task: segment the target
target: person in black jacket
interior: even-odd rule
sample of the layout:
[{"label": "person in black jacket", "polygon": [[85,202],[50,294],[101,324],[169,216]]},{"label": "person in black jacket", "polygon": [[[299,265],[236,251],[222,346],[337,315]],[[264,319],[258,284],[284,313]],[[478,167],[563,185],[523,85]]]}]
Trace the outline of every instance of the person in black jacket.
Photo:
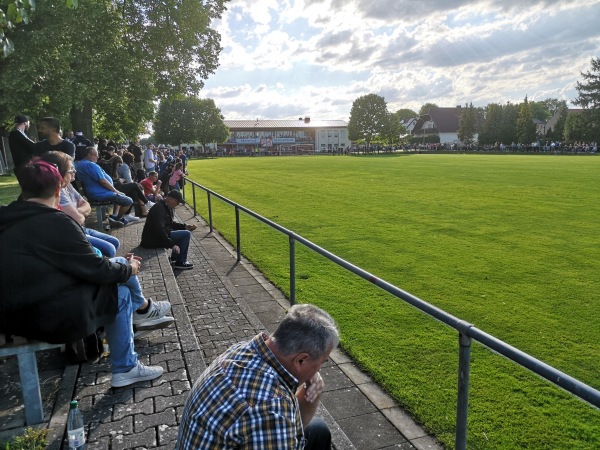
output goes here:
[{"label": "person in black jacket", "polygon": [[14,171],[15,173],[24,165],[31,160],[35,143],[28,137],[27,132],[30,125],[30,121],[28,117],[23,115],[17,115],[14,120],[15,124],[14,128],[9,134],[9,145],[14,165]]},{"label": "person in black jacket", "polygon": [[18,173],[18,180],[22,190],[20,199],[0,208],[0,326],[0,332],[55,343],[71,342],[94,334],[99,327],[104,326],[111,351],[112,387],[120,387],[141,381],[151,380],[161,376],[163,369],[159,366],[145,366],[139,362],[133,347],[133,332],[132,321],[135,314],[146,313],[134,306],[131,290],[125,283],[140,270],[140,260],[129,254],[128,259],[118,263],[97,255],[77,222],[58,209],[62,178],[56,166],[44,161],[24,165]]},{"label": "person in black jacket", "polygon": [[173,217],[175,208],[184,201],[179,191],[170,191],[163,200],[158,201],[155,205],[150,208],[142,233],[141,246],[145,248],[168,248],[172,250],[171,259],[174,269],[185,270],[192,269],[194,265],[187,261],[188,249],[192,231],[196,229],[196,225],[188,225],[174,221]]}]

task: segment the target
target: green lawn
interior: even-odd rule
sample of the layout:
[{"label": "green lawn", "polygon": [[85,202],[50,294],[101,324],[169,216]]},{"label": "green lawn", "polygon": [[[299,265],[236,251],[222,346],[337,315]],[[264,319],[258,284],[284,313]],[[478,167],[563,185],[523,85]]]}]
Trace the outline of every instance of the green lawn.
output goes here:
[{"label": "green lawn", "polygon": [[[412,155],[408,156],[354,157],[240,158],[191,161],[189,165],[190,178],[263,215],[370,272],[587,383],[600,389],[600,316],[597,312],[600,288],[600,192],[598,188],[600,159],[596,157],[457,155]],[[455,332],[397,299],[298,245],[297,250],[297,301],[319,304],[333,314],[342,329],[342,346],[407,409],[448,447],[454,447],[458,338]],[[600,415],[598,411],[477,344],[472,353],[468,448],[473,449],[556,448],[583,449],[600,448]],[[289,293],[287,238],[242,213],[242,251],[276,284]],[[213,198],[215,228],[235,242],[234,209]],[[198,192],[199,211],[207,218],[206,194]]]},{"label": "green lawn", "polygon": [[0,205],[5,205],[13,201],[18,197],[20,190],[15,176],[0,176]]}]

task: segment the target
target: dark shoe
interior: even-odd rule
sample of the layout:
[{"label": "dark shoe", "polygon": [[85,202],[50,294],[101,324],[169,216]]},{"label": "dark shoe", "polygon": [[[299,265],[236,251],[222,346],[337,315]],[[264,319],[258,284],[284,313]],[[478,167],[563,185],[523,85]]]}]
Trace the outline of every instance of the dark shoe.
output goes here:
[{"label": "dark shoe", "polygon": [[111,227],[116,228],[120,228],[124,227],[124,223],[117,219],[112,216],[108,216],[108,221]]},{"label": "dark shoe", "polygon": [[189,270],[193,268],[194,266],[194,265],[188,262],[180,263],[175,262],[172,267],[174,268],[172,269],[185,270]]}]

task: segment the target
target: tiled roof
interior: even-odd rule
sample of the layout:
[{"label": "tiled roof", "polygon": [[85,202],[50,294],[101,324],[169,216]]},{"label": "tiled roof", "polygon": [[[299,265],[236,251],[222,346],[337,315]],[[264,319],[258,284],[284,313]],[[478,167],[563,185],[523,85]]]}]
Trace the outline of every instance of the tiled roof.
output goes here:
[{"label": "tiled roof", "polygon": [[347,123],[345,121],[337,120],[310,120],[306,123],[305,120],[260,120],[253,119],[255,120],[224,120],[225,125],[232,129],[275,129],[279,130],[284,129],[311,128],[338,128],[347,127]]},{"label": "tiled roof", "polygon": [[429,114],[437,129],[440,133],[447,132],[456,132],[459,127],[459,121],[461,116],[462,108],[442,107],[437,108],[430,108]]}]

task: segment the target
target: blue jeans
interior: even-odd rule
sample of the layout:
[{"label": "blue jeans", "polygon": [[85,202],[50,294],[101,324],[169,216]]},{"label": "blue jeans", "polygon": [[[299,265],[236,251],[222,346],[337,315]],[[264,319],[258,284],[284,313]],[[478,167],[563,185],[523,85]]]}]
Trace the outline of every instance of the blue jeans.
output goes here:
[{"label": "blue jeans", "polygon": [[172,253],[171,257],[172,261],[174,259],[176,263],[185,263],[187,260],[188,251],[189,243],[191,236],[191,232],[187,230],[173,230],[170,234],[171,241],[180,248],[179,254]]},{"label": "blue jeans", "polygon": [[98,231],[93,229],[83,228],[88,238],[88,241],[95,247],[100,250],[103,255],[109,258],[115,258],[116,252],[119,248],[120,244],[119,240],[115,237]]},{"label": "blue jeans", "polygon": [[[112,366],[112,373],[122,373],[127,372],[137,365],[138,356],[134,349],[134,337],[132,321],[132,314],[143,305],[145,301],[137,275],[132,275],[126,282],[118,285],[118,311],[115,319],[112,323],[105,326],[106,335],[110,348],[110,358]],[[122,257],[111,258],[111,261],[121,263],[127,263],[126,259]]]},{"label": "blue jeans", "polygon": [[134,337],[132,323],[132,316],[134,309],[130,289],[124,284],[118,285],[118,310],[114,321],[105,326],[106,337],[110,348],[110,359],[112,367],[112,373],[124,373],[129,371],[137,365],[138,360],[138,356],[134,349]]},{"label": "blue jeans", "polygon": [[306,428],[305,431],[305,435],[306,443],[305,450],[329,450],[331,447],[331,434],[325,422],[320,417],[314,417]]},{"label": "blue jeans", "polygon": [[133,205],[133,199],[129,197],[124,194],[119,194],[111,192],[105,196],[101,198],[94,198],[94,200],[112,201],[114,204],[125,207]]}]

